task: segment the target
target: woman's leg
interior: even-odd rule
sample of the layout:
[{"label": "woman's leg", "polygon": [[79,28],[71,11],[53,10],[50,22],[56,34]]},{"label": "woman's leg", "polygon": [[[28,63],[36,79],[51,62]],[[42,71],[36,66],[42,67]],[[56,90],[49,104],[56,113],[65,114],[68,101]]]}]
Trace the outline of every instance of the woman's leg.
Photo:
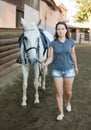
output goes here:
[{"label": "woman's leg", "polygon": [[66,105],[70,105],[70,101],[72,97],[72,87],[74,79],[75,78],[64,78],[64,88],[66,96]]},{"label": "woman's leg", "polygon": [[63,78],[54,78],[54,83],[56,90],[56,98],[58,106],[60,113],[61,114],[63,114]]}]

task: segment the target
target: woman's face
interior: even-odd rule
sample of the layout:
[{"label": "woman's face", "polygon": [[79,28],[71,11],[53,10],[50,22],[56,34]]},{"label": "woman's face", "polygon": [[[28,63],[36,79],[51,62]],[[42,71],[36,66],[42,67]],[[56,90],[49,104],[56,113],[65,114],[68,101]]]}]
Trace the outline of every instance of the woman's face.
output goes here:
[{"label": "woman's face", "polygon": [[59,24],[57,27],[57,31],[58,37],[65,37],[65,35],[67,31],[67,30],[63,24]]}]

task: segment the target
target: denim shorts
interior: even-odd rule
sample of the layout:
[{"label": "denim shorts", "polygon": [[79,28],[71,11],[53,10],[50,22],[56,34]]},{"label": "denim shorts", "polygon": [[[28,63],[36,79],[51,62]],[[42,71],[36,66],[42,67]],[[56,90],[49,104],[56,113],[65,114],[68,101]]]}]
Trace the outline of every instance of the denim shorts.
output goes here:
[{"label": "denim shorts", "polygon": [[55,78],[74,78],[75,77],[75,73],[74,68],[67,70],[63,69],[65,70],[61,70],[53,69],[52,72],[52,77]]}]

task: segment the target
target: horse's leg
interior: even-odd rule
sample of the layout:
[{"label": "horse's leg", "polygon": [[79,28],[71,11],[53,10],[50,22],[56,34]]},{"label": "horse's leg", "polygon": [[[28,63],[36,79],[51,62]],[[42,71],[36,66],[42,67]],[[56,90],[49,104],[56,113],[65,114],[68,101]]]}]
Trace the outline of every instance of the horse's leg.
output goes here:
[{"label": "horse's leg", "polygon": [[38,86],[41,87],[41,74],[38,79]]},{"label": "horse's leg", "polygon": [[36,65],[35,63],[34,70],[35,77],[34,81],[35,93],[35,99],[34,103],[39,103],[39,97],[38,90],[38,86],[39,74],[39,67],[38,62]]},{"label": "horse's leg", "polygon": [[29,70],[29,65],[27,64],[28,65],[23,65],[22,63],[22,67],[23,77],[23,94],[22,101],[21,105],[24,106],[28,105],[27,104],[26,102],[27,100],[27,86],[28,82],[27,84],[28,80],[28,76]]},{"label": "horse's leg", "polygon": [[44,89],[46,89],[45,84],[45,80],[47,73],[47,67],[46,67],[43,72],[43,76],[42,79],[43,77],[42,82],[42,89],[46,90]]}]

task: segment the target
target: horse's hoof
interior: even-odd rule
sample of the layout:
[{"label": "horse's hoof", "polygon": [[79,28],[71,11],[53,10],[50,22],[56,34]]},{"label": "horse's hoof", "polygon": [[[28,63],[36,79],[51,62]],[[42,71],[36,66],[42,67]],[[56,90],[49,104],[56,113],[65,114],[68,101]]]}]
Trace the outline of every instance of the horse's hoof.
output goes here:
[{"label": "horse's hoof", "polygon": [[27,106],[27,103],[23,103],[22,101],[21,106]]},{"label": "horse's hoof", "polygon": [[34,103],[39,103],[40,101],[39,100],[35,100]]}]

